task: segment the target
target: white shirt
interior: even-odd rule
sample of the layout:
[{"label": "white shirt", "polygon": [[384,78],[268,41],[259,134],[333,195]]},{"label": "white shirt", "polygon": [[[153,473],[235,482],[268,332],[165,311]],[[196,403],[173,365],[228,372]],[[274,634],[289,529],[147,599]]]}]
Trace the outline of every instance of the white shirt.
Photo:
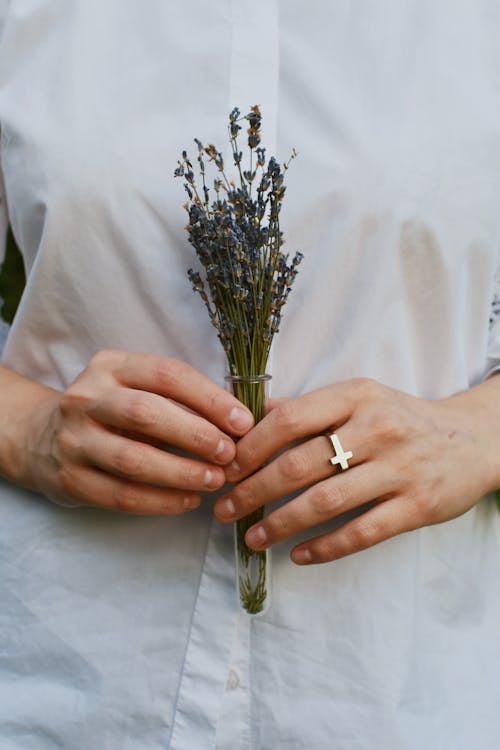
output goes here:
[{"label": "white shirt", "polygon": [[[262,105],[264,146],[284,161],[294,146],[299,153],[290,170],[282,223],[290,251],[301,249],[305,256],[273,353],[273,394],[294,395],[352,376],[368,376],[422,397],[441,397],[471,386],[500,362],[500,325],[487,329],[500,249],[500,8],[496,0],[379,0],[372,2],[273,0],[192,0],[188,3],[123,0],[20,0],[3,3],[0,61],[1,162],[10,221],[25,259],[28,285],[3,354],[4,363],[42,382],[64,389],[98,349],[114,347],[153,352],[185,360],[222,384],[225,360],[214,330],[185,276],[194,256],[185,236],[182,185],[171,176],[181,149],[193,149],[192,137],[225,145],[227,113],[235,106]],[[212,520],[210,497],[198,512],[171,518],[135,517],[90,509],[65,509],[4,482],[0,486],[0,740],[1,750],[166,750],[327,750],[492,750],[500,744],[500,585],[500,518],[491,497],[452,522],[406,534],[332,564],[299,568],[288,560],[293,539],[274,548],[272,606],[263,617],[251,619],[237,611],[231,529]]]}]

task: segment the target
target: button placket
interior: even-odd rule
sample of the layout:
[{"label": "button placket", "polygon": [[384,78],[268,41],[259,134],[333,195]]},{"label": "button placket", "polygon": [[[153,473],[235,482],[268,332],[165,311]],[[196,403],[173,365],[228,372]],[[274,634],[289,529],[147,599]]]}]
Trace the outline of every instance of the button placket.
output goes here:
[{"label": "button placket", "polygon": [[[237,611],[235,585],[234,552],[232,541],[233,529],[214,522],[212,526],[182,675],[170,748],[174,750],[189,750],[193,747],[212,747],[213,738],[216,733],[216,747],[225,750],[250,750],[249,701],[249,638],[251,617]],[[259,105],[263,116],[262,141],[268,156],[275,153],[277,138],[277,119],[279,68],[278,0],[230,0],[231,46],[229,61],[228,112],[237,105],[244,115],[254,103]]]},{"label": "button placket", "polygon": [[225,692],[222,699],[221,710],[217,727],[216,742],[216,750],[249,750],[250,746],[249,705],[250,696],[249,673],[249,656],[251,619],[246,613],[238,612],[227,676]]},{"label": "button placket", "polygon": [[227,677],[223,666],[230,663],[231,645],[234,636],[236,615],[232,533],[232,528],[223,526],[213,519],[211,526],[204,566],[202,574],[183,668],[169,750],[190,750],[195,747],[213,747],[221,701]]},{"label": "button placket", "polygon": [[[276,155],[278,124],[279,78],[280,63],[279,56],[279,7],[278,0],[230,0],[232,31],[228,112],[237,105],[244,115],[254,103],[260,106],[262,117],[262,144],[266,149],[266,156]],[[268,370],[272,372],[273,347],[271,347]],[[231,153],[228,147],[226,158]]]}]

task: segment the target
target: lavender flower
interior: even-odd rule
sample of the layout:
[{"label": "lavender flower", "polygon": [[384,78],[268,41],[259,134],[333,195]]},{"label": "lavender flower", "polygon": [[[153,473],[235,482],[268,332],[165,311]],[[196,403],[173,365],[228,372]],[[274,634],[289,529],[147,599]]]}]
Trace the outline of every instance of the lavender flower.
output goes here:
[{"label": "lavender flower", "polygon": [[[253,106],[248,114],[242,117],[238,108],[234,108],[229,116],[228,130],[237,181],[228,178],[221,153],[211,144],[205,146],[195,138],[200,186],[196,183],[192,163],[184,150],[174,174],[184,178],[189,201],[185,206],[189,219],[187,228],[189,239],[205,272],[204,279],[190,268],[188,274],[194,290],[201,296],[227,356],[231,375],[257,375],[265,371],[273,336],[279,330],[282,312],[303,255],[298,251],[291,260],[281,249],[285,241],[278,222],[285,193],[284,174],[295,155],[282,167],[272,155],[266,163],[265,149],[260,146],[261,114],[258,106]],[[243,155],[237,141],[245,119],[247,123],[247,139],[249,154],[247,169],[242,167]],[[210,202],[210,188],[207,182],[206,161],[215,167],[216,173],[213,183],[214,199]]]},{"label": "lavender flower", "polygon": [[[265,415],[265,383],[260,379],[265,373],[273,337],[279,331],[283,310],[303,257],[302,253],[296,252],[291,260],[282,250],[284,242],[279,220],[285,192],[284,175],[296,153],[282,167],[273,155],[266,161],[265,149],[261,145],[261,114],[258,106],[253,106],[243,118],[239,109],[234,107],[229,116],[228,130],[236,179],[229,179],[221,152],[212,144],[205,146],[195,138],[199,178],[195,178],[193,164],[184,150],[173,174],[184,179],[184,186],[189,199],[185,206],[188,216],[187,230],[189,241],[195,250],[204,274],[190,268],[188,274],[193,290],[200,295],[226,354],[231,376],[255,379],[238,383],[235,394],[253,413],[257,422]],[[246,611],[253,614],[263,610],[267,597],[266,563],[269,552],[255,552],[246,545],[245,535],[248,528],[263,517],[263,507],[236,523],[236,536],[239,559],[244,571],[239,578],[240,599]],[[245,165],[238,141],[246,120],[248,159]],[[207,167],[216,172],[212,183],[208,184]]]}]

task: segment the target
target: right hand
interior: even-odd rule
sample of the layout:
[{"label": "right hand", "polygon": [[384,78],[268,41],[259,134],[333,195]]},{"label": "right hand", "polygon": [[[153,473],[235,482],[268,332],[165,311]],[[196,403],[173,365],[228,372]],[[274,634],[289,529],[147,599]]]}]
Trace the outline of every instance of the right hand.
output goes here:
[{"label": "right hand", "polygon": [[[237,399],[190,366],[179,361],[159,356],[121,351],[101,351],[95,355],[87,367],[65,392],[53,395],[41,402],[24,427],[25,463],[20,483],[39,491],[60,505],[87,505],[139,514],[174,514],[195,508],[200,504],[200,492],[219,489],[226,482],[223,467],[235,457],[235,445],[229,435],[244,435],[253,425],[252,415]],[[168,445],[187,452],[194,457],[182,457],[168,450]]]}]

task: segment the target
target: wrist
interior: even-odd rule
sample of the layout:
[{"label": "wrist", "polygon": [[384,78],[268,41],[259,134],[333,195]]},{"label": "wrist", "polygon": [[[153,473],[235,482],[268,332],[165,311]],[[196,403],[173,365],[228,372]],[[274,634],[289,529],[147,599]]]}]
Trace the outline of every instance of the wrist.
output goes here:
[{"label": "wrist", "polygon": [[495,491],[500,488],[500,375],[475,386],[468,390],[461,392],[441,401],[442,405],[447,409],[450,420],[450,436],[455,429],[467,435],[470,445],[470,471],[474,473],[482,495]]},{"label": "wrist", "polygon": [[15,483],[33,489],[37,489],[33,468],[34,448],[43,423],[47,422],[54,407],[54,399],[60,396],[60,392],[22,376],[2,366],[0,373],[0,475]]}]

